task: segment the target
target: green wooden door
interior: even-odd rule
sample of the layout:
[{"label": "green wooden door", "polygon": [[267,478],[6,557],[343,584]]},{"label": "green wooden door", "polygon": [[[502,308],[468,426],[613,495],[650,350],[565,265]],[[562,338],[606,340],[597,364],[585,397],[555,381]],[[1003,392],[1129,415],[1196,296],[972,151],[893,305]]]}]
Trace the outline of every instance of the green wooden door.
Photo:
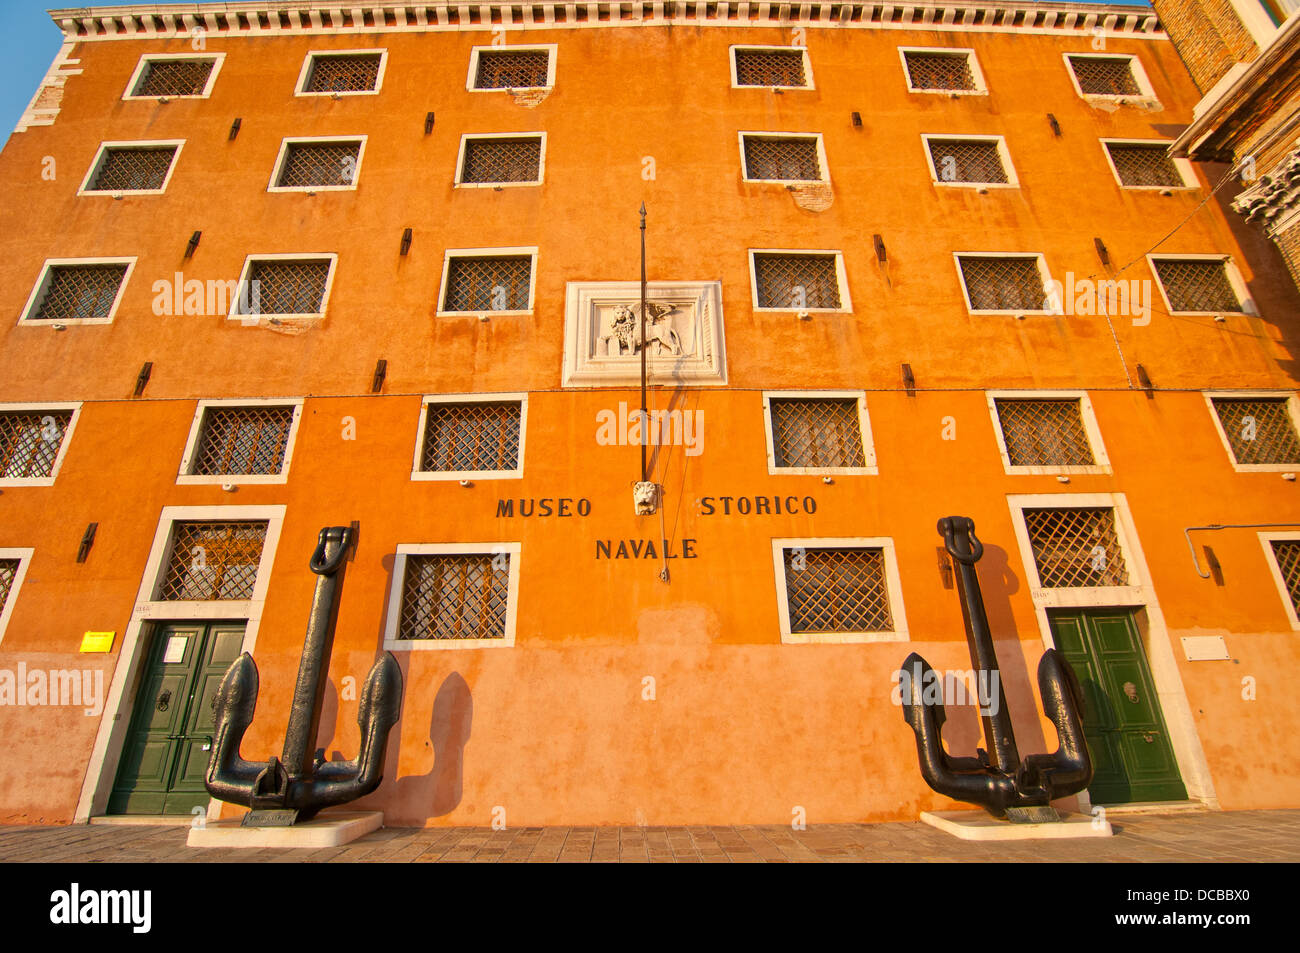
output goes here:
[{"label": "green wooden door", "polygon": [[1186,800],[1186,795],[1131,609],[1071,610],[1049,612],[1049,618],[1056,645],[1074,668],[1085,694],[1084,730],[1096,773],[1088,791],[1093,804],[1113,804],[1140,801]]},{"label": "green wooden door", "polygon": [[227,668],[242,650],[245,622],[228,623],[171,623],[154,625],[146,668],[143,672],[108,809],[109,814],[190,814],[194,808],[207,805],[204,777],[209,760],[216,690]]}]

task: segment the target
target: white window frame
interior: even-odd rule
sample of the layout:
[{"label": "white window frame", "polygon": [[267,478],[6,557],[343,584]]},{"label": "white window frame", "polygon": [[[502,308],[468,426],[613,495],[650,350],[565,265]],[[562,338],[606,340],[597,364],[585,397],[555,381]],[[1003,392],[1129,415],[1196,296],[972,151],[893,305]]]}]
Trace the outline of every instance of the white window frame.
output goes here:
[{"label": "white window frame", "polygon": [[[787,186],[814,184],[830,184],[829,166],[825,151],[823,133],[752,131],[740,131],[738,135],[742,180],[747,183],[773,184]],[[745,144],[746,137],[773,140],[810,139],[815,141],[820,177],[816,179],[765,179],[749,177]]]},{"label": "white window frame", "polygon": [[1160,146],[1167,147],[1171,144],[1170,140],[1112,138],[1103,137],[1098,140],[1108,165],[1117,184],[1123,189],[1137,191],[1169,191],[1181,189],[1195,189],[1200,187],[1191,160],[1173,157],[1171,158],[1183,185],[1147,186],[1126,185],[1122,180],[1113,160],[1109,145],[1127,146]]},{"label": "white window frame", "polygon": [[[167,139],[165,140],[107,141],[102,142],[76,194],[80,196],[99,196],[118,197],[127,195],[136,196],[161,195],[165,193],[177,166],[184,146],[188,140],[182,139]],[[100,172],[110,150],[119,149],[141,149],[175,146],[175,151],[161,186],[155,189],[113,190],[97,190],[90,187],[96,177]]]},{"label": "white window frame", "polygon": [[[1067,475],[1110,474],[1112,470],[1104,445],[1089,396],[1086,391],[1064,390],[1035,390],[1029,391],[999,390],[986,392],[986,400],[1005,473],[1009,475]],[[1048,400],[1073,399],[1078,401],[1081,420],[1095,461],[1094,465],[1015,466],[1011,464],[1005,438],[997,408],[997,400]]]},{"label": "white window frame", "polygon": [[[953,96],[988,95],[989,91],[974,48],[934,47],[908,47],[898,47],[899,56],[909,93],[934,94]],[[907,63],[908,53],[950,55],[965,54],[976,89],[970,90],[960,90],[917,88],[912,85],[910,70]]]},{"label": "white window frame", "polygon": [[42,402],[0,403],[0,412],[41,413],[71,411],[71,417],[62,437],[61,444],[51,467],[51,475],[47,477],[0,477],[0,487],[33,487],[52,486],[55,482],[65,458],[81,412],[82,401],[73,402]]},{"label": "white window frame", "polygon": [[[538,246],[514,246],[510,247],[449,249],[445,251],[438,293],[436,317],[449,317],[479,316],[485,319],[489,316],[514,316],[531,315],[535,307],[535,296],[537,273]],[[528,304],[526,309],[512,310],[444,311],[449,265],[453,258],[480,258],[517,257],[526,255],[531,258]]]},{"label": "white window frame", "polygon": [[[968,313],[976,315],[1045,315],[1057,313],[1047,306],[1052,280],[1044,254],[1036,252],[1009,252],[975,251],[966,250],[952,253],[959,284]],[[1044,307],[1039,309],[973,309],[961,264],[962,257],[981,258],[1036,258],[1039,273],[1043,286]]]},{"label": "white window frame", "polygon": [[[377,95],[382,88],[389,51],[385,48],[368,48],[339,50],[331,49],[321,49],[311,50],[306,53],[295,87],[294,96],[299,97],[324,97],[339,98],[347,96],[356,96]],[[368,90],[336,91],[306,91],[305,87],[316,59],[321,58],[357,56],[372,56],[379,55],[380,59],[375,80],[375,88]]]},{"label": "white window frame", "polygon": [[[924,133],[921,136],[926,161],[931,175],[932,183],[939,186],[973,188],[978,190],[999,189],[1020,189],[1018,177],[1003,135],[983,135]],[[1008,182],[1001,183],[943,180],[934,162],[930,144],[931,140],[948,141],[963,141],[989,143],[995,144]]]},{"label": "white window frame", "polygon": [[[782,643],[803,645],[820,644],[848,644],[910,641],[903,600],[901,583],[893,537],[802,537],[798,538],[772,538],[772,544],[779,623]],[[791,628],[784,551],[796,547],[811,549],[835,549],[880,548],[884,564],[886,592],[895,628],[891,631],[838,632],[824,633],[792,633]]]},{"label": "white window frame", "polygon": [[[1284,541],[1293,542],[1300,541],[1300,531],[1259,531],[1257,536],[1264,551],[1266,560],[1274,583],[1281,597],[1287,618],[1293,631],[1300,631],[1300,616],[1298,616],[1287,585],[1271,543],[1275,541]],[[2,632],[3,620],[0,620],[0,632]],[[0,551],[0,556],[4,555],[4,551]]]},{"label": "white window frame", "polygon": [[[448,394],[426,395],[422,400],[411,477],[413,481],[467,481],[522,478],[524,469],[528,397],[526,392],[502,393]],[[520,410],[518,466],[509,470],[427,471],[421,469],[430,405],[439,404],[467,404],[471,403],[519,403]]]},{"label": "white window frame", "polygon": [[[751,309],[757,313],[804,313],[845,314],[853,311],[843,254],[841,250],[821,249],[793,249],[751,248],[747,250],[751,294]],[[756,259],[758,255],[819,256],[834,256],[841,308],[828,308],[760,307],[756,269]]]},{"label": "white window frame", "polygon": [[[243,398],[199,400],[195,411],[176,481],[177,485],[238,485],[283,484],[287,482],[304,402],[303,398]],[[200,475],[190,473],[199,451],[204,422],[210,409],[228,408],[262,408],[293,407],[281,471],[276,474],[234,474]]]},{"label": "white window frame", "polygon": [[[762,392],[766,449],[767,471],[770,475],[877,475],[878,471],[865,391],[859,390],[829,391],[825,390],[779,391]],[[777,467],[775,461],[774,429],[771,408],[771,399],[854,399],[857,404],[859,426],[865,465],[860,467]]]},{"label": "white window frame", "polygon": [[[270,193],[306,193],[348,191],[357,191],[368,135],[290,137],[282,139],[266,191]],[[276,184],[283,173],[290,146],[313,144],[353,144],[358,147],[356,165],[351,184],[343,185],[280,186]]]},{"label": "white window frame", "polygon": [[[543,131],[532,132],[472,133],[462,134],[459,145],[455,167],[454,188],[461,189],[498,189],[516,187],[536,187],[542,185],[544,180],[547,133]],[[491,140],[494,139],[536,139],[540,141],[537,179],[528,181],[500,182],[467,182],[463,181],[465,152],[469,141]]]},{"label": "white window frame", "polygon": [[[729,47],[728,58],[730,72],[731,88],[742,89],[771,90],[775,89],[788,90],[812,90],[816,89],[809,51],[806,46],[749,44],[734,44]],[[801,86],[761,86],[749,84],[739,84],[736,57],[737,51],[768,51],[766,50],[799,51],[802,55],[805,84]]]},{"label": "white window frame", "polygon": [[[188,53],[172,53],[142,54],[121,98],[125,101],[167,101],[185,99],[206,99],[210,97],[219,73],[223,65],[226,52],[192,52]],[[132,92],[138,85],[148,64],[152,62],[180,60],[186,59],[205,59],[214,61],[204,91],[199,94],[163,96],[147,95],[136,95]]]},{"label": "white window frame", "polygon": [[[299,253],[252,254],[246,256],[226,320],[236,320],[250,326],[270,323],[274,321],[278,323],[320,320],[326,316],[330,296],[337,271],[338,253],[303,252]],[[256,262],[283,261],[307,261],[328,260],[330,264],[319,312],[296,314],[243,314],[238,311],[252,266]]]},{"label": "white window frame", "polygon": [[[474,542],[468,543],[446,543],[400,544],[396,547],[383,633],[383,649],[389,651],[411,651],[510,648],[515,645],[517,622],[521,544],[517,542]],[[444,639],[404,640],[398,638],[408,556],[416,555],[472,555],[493,556],[505,553],[510,556],[505,627],[503,639]]]},{"label": "white window frame", "polygon": [[[523,44],[504,46],[475,46],[471,48],[466,84],[467,92],[506,93],[512,91],[543,90],[552,90],[555,84],[558,44]],[[476,80],[481,53],[524,52],[528,51],[544,51],[548,52],[547,76],[545,86],[513,87],[476,87]]]},{"label": "white window frame", "polygon": [[[1079,97],[1090,102],[1107,102],[1119,104],[1133,104],[1152,105],[1160,103],[1138,55],[1118,52],[1062,52],[1062,59],[1073,88]],[[1084,93],[1082,90],[1070,59],[1128,59],[1130,70],[1139,91],[1138,95]]]},{"label": "white window frame", "polygon": [[[1210,254],[1148,253],[1145,257],[1153,280],[1160,293],[1167,313],[1171,315],[1194,315],[1205,316],[1258,315],[1255,303],[1241,274],[1231,256],[1222,254]],[[1210,261],[1222,263],[1225,274],[1240,306],[1241,311],[1174,311],[1163,283],[1155,266],[1156,260],[1165,261],[1183,260],[1188,261]]]},{"label": "white window frame", "polygon": [[1203,396],[1212,421],[1234,471],[1243,473],[1252,472],[1300,472],[1300,463],[1256,464],[1243,464],[1238,462],[1233,448],[1214,403],[1216,399],[1283,399],[1294,430],[1300,436],[1300,399],[1295,392],[1268,390],[1244,390],[1240,391],[1204,391]]},{"label": "white window frame", "polygon": [[0,548],[0,559],[12,560],[17,558],[18,564],[12,584],[2,610],[0,610],[0,643],[2,643],[22,585],[25,579],[30,562],[34,553],[34,548]]},{"label": "white window frame", "polygon": [[[43,327],[111,324],[114,320],[138,259],[134,256],[126,257],[58,258],[45,259],[37,281],[18,319],[18,325],[33,327]],[[65,266],[92,266],[101,264],[126,265],[126,269],[108,315],[104,317],[80,318],[70,318],[59,320],[36,319],[32,317],[49,286],[54,268]]]}]

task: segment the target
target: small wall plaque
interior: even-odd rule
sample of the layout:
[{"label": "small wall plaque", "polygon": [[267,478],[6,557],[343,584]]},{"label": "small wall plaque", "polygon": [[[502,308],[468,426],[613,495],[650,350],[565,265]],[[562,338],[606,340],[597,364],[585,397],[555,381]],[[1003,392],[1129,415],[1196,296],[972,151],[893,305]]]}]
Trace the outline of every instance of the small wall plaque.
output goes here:
[{"label": "small wall plaque", "polygon": [[1223,636],[1182,636],[1181,640],[1186,658],[1190,661],[1217,660],[1228,660],[1230,656],[1226,647],[1226,642]]},{"label": "small wall plaque", "polygon": [[107,653],[111,651],[116,635],[116,631],[85,631],[79,650],[82,653]]}]

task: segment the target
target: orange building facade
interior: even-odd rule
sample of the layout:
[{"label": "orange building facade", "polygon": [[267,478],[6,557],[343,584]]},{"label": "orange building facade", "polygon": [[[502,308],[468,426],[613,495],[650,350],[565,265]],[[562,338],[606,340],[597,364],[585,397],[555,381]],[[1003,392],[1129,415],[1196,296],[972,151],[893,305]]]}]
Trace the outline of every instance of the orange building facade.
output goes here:
[{"label": "orange building facade", "polygon": [[[0,627],[0,823],[67,823],[112,814],[236,815],[201,793],[216,680],[240,649],[257,660],[262,694],[242,754],[257,761],[280,752],[314,581],[306,565],[322,526],[354,524],[319,743],[326,758],[355,756],[358,684],[382,650],[398,658],[406,693],[380,788],[360,802],[396,825],[817,823],[906,819],[953,804],[925,787],[894,675],[912,650],[962,685],[971,664],[938,518],[970,515],[986,548],[979,575],[1022,753],[1056,749],[1032,676],[1045,648],[1061,645],[1086,682],[1098,783],[1067,808],[1161,800],[1237,809],[1298,806],[1300,574],[1298,296],[1274,245],[1211,194],[1226,168],[1164,158],[1201,95],[1149,7],[1084,5],[458,4],[375,4],[256,3],[53,11],[67,42],[0,158],[0,315],[0,566],[5,584]],[[646,206],[649,402],[662,440],[648,449],[657,511],[638,516],[639,287],[638,205]],[[982,746],[976,699],[952,697],[945,739],[953,755]]]}]

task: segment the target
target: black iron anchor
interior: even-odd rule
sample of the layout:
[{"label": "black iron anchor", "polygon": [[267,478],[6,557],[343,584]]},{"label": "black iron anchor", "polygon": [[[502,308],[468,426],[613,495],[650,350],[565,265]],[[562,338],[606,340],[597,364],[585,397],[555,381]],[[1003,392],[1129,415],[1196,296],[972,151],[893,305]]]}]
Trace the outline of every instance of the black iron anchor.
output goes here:
[{"label": "black iron anchor", "polygon": [[347,527],[323,528],[309,565],[317,580],[281,758],[271,757],[264,763],[248,762],[239,755],[240,743],[253,718],[259,686],[257,667],[249,653],[243,653],[227,670],[216,693],[213,749],[204,784],[212,797],[252,808],[242,822],[247,826],[287,826],[309,819],[321,809],[349,802],[373,791],[381,783],[387,736],[400,717],[403,689],[402,675],[393,654],[386,652],[370,669],[360,696],[358,718],[361,729],[360,750],[356,761],[318,762],[314,754],[335,631],[346,556],[351,540]]},{"label": "black iron anchor", "polygon": [[1021,821],[1055,819],[1049,801],[1082,791],[1092,781],[1093,769],[1082,726],[1084,699],[1079,682],[1067,660],[1056,648],[1046,650],[1038,666],[1038,682],[1045,713],[1056,727],[1060,744],[1056,752],[1020,758],[1001,681],[983,673],[1000,673],[975,566],[984,550],[975,534],[973,520],[959,515],[940,519],[937,530],[944,536],[946,549],[958,567],[957,582],[971,660],[983,683],[996,687],[996,693],[979,700],[984,737],[989,750],[977,749],[977,757],[950,757],[944,749],[941,734],[946,715],[941,701],[924,697],[924,687],[938,677],[920,655],[914,652],[902,663],[903,715],[915,734],[922,776],[932,789],[947,796],[980,805],[995,817]]}]

